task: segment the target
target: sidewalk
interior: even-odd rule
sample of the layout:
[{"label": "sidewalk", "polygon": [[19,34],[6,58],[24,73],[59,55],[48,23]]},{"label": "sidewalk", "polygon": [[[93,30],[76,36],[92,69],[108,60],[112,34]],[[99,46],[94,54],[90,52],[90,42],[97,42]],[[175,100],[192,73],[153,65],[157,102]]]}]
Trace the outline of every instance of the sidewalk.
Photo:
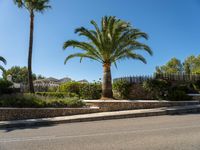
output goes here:
[{"label": "sidewalk", "polygon": [[25,120],[11,121],[4,121],[0,122],[0,129],[4,128],[19,127],[26,127],[40,125],[51,125],[63,123],[83,122],[92,121],[106,120],[113,119],[133,118],[140,117],[156,116],[167,115],[183,114],[188,113],[199,113],[200,111],[200,105],[194,105],[190,106],[182,106],[163,108],[149,109],[129,110],[125,111],[105,112],[89,114],[77,115],[72,116],[56,117],[52,118],[32,119]]}]

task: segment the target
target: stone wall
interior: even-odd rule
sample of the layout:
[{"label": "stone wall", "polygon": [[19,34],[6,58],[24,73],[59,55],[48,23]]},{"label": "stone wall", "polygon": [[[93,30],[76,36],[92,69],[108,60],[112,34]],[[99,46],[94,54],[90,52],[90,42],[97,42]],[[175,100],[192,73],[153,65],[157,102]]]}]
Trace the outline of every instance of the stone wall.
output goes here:
[{"label": "stone wall", "polygon": [[98,112],[101,111],[97,108],[0,108],[0,121],[20,120],[28,119],[45,118],[55,117],[62,116],[67,116],[81,114],[85,114]]},{"label": "stone wall", "polygon": [[102,101],[98,100],[92,101],[86,101],[88,105],[99,107],[101,111],[112,111],[125,110],[142,109],[147,109],[156,108],[165,107],[180,106],[195,105],[199,104],[199,101],[165,101],[137,101],[119,100],[108,100]]},{"label": "stone wall", "polygon": [[96,113],[100,112],[111,111],[128,110],[141,109],[146,109],[163,107],[178,106],[195,105],[199,104],[199,101],[187,101],[183,102],[157,101],[137,101],[117,100],[87,100],[85,101],[88,105],[92,106],[96,106],[97,108],[69,108],[0,108],[0,121],[22,120],[29,119],[44,118],[48,118],[62,116],[66,116],[82,114]]}]

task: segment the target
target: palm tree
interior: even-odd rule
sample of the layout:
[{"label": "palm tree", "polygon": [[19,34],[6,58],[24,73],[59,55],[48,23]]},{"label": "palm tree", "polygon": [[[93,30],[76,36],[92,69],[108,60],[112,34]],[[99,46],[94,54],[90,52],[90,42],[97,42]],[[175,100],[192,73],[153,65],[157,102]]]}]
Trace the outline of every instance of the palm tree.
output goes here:
[{"label": "palm tree", "polygon": [[29,87],[29,91],[32,93],[34,93],[34,89],[32,75],[32,58],[33,44],[33,40],[34,24],[34,16],[35,12],[39,12],[41,13],[45,11],[46,9],[52,7],[48,5],[49,1],[50,0],[14,0],[14,2],[19,8],[23,8],[27,9],[30,15],[30,30],[29,43],[28,60],[28,71]]},{"label": "palm tree", "polygon": [[93,19],[90,23],[94,26],[95,30],[90,30],[83,27],[78,28],[74,31],[80,36],[83,36],[87,38],[89,42],[84,42],[73,40],[69,40],[64,43],[63,48],[65,49],[69,47],[74,47],[79,48],[84,51],[81,53],[75,53],[68,56],[65,60],[65,64],[70,59],[75,57],[79,57],[80,61],[84,58],[88,58],[102,63],[103,67],[103,72],[102,95],[102,99],[112,99],[113,97],[112,87],[111,66],[113,63],[117,67],[116,63],[118,60],[131,59],[136,59],[146,63],[145,59],[142,55],[135,53],[137,49],[138,50],[143,50],[147,51],[151,56],[152,54],[150,47],[138,41],[139,38],[149,39],[146,33],[142,32],[138,29],[133,28],[130,23],[124,21],[112,16],[108,17],[106,16],[102,18],[101,25],[101,29]]},{"label": "palm tree", "polygon": [[[4,62],[2,63],[6,65],[7,62],[5,58],[1,56],[0,57],[0,62]],[[0,70],[4,72],[5,72],[5,70],[3,66],[1,64],[0,66]]]}]

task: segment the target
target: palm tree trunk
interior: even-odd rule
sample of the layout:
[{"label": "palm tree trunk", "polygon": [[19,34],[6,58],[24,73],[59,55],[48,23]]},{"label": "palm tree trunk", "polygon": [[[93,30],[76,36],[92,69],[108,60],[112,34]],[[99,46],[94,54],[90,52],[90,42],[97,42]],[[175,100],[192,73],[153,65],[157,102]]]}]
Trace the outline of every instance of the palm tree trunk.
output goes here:
[{"label": "palm tree trunk", "polygon": [[33,44],[33,40],[34,24],[34,14],[33,10],[31,10],[30,15],[30,30],[29,45],[28,60],[28,77],[29,83],[28,81],[29,87],[29,91],[30,93],[34,93],[34,89],[32,75],[32,54]]},{"label": "palm tree trunk", "polygon": [[102,95],[101,99],[113,99],[112,84],[111,69],[110,71],[111,65],[109,64],[104,64],[103,67],[103,76],[102,91]]}]

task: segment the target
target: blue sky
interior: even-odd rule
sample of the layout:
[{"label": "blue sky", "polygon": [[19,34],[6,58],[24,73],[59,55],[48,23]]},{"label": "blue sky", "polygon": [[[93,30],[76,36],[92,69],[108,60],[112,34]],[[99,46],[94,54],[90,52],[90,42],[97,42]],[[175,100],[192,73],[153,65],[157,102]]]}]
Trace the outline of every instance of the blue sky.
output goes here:
[{"label": "blue sky", "polygon": [[[122,76],[141,75],[149,75],[153,73],[156,66],[164,64],[173,57],[176,57],[183,60],[190,55],[196,55],[200,54],[200,0],[116,0],[51,0],[52,9],[48,10],[43,14],[35,14],[35,27],[33,57],[33,72],[37,74],[41,74],[47,77],[53,77],[60,78],[68,76],[76,80],[86,79],[90,81],[97,80],[102,77],[102,67],[99,63],[89,60],[84,60],[81,64],[78,58],[70,61],[64,66],[64,57],[77,50],[71,49],[64,51],[62,49],[63,42],[69,39],[81,39],[76,35],[74,33],[74,29],[81,26],[90,27],[89,21],[93,19],[99,22],[102,16],[107,15],[113,15],[119,18],[131,22],[135,28],[136,27],[149,34],[150,38],[145,43],[149,45],[153,50],[154,54],[152,57],[144,53],[144,56],[147,58],[148,64],[144,64],[138,61],[130,60],[118,62],[118,69],[112,68],[112,72],[113,78]],[[14,5],[12,0],[0,0],[0,55],[5,57],[8,62],[6,68],[9,68],[14,65],[25,66],[27,65],[27,59],[29,31],[29,15],[27,11],[23,9],[19,9]]]}]

